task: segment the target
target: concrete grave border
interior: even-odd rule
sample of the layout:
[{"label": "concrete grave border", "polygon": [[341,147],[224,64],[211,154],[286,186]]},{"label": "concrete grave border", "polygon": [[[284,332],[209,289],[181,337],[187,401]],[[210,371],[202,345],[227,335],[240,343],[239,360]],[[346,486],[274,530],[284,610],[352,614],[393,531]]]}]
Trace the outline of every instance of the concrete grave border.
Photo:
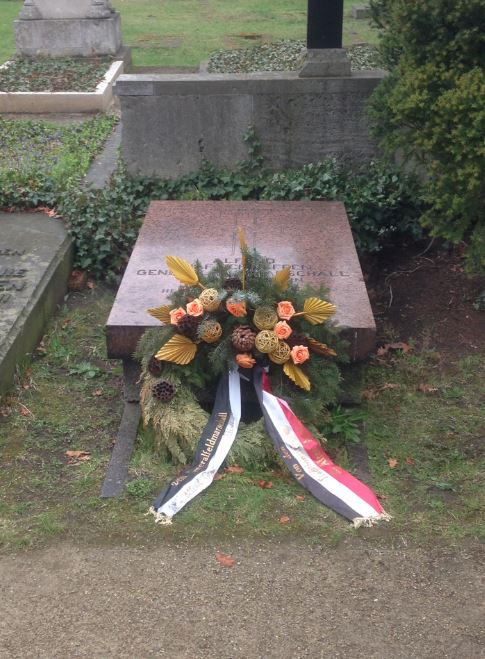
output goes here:
[{"label": "concrete grave border", "polygon": [[[104,78],[97,86],[95,92],[50,92],[46,91],[38,92],[0,92],[0,113],[71,113],[106,112],[113,101],[113,86],[116,80],[124,72],[124,60],[116,60],[110,66]],[[12,61],[7,61],[0,69],[8,67]]]}]

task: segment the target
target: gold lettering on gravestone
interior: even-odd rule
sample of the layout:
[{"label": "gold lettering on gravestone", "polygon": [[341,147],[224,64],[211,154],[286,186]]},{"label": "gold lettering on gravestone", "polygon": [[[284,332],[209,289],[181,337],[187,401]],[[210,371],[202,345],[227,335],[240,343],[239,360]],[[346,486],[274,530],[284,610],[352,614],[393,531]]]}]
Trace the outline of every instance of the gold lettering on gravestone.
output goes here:
[{"label": "gold lettering on gravestone", "polygon": [[[25,265],[22,263],[14,263],[7,265],[0,263],[0,305],[8,304],[18,293],[24,290],[28,282],[28,269],[24,267],[18,267]],[[25,250],[19,250],[6,247],[0,247],[0,257],[13,257],[14,259],[25,255]]]}]

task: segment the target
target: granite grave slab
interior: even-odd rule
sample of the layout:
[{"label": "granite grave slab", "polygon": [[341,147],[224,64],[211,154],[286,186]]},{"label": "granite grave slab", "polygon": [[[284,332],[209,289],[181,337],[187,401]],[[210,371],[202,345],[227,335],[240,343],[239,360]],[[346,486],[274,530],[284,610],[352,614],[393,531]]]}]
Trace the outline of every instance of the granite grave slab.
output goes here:
[{"label": "granite grave slab", "polygon": [[352,360],[364,358],[374,347],[376,327],[344,206],[341,202],[311,201],[297,202],[275,201],[193,201],[156,201],[150,205],[107,323],[107,345],[109,358],[130,359],[145,328],[159,325],[158,321],[147,314],[147,309],[167,303],[167,297],[178,285],[165,264],[165,255],[181,256],[191,262],[199,259],[207,270],[217,257],[237,268],[240,263],[238,227],[243,227],[249,246],[256,248],[269,259],[270,266],[275,272],[287,265],[291,265],[293,281],[318,285],[321,281],[328,287],[330,300],[337,306],[336,320],[349,344],[349,353]]},{"label": "granite grave slab", "polygon": [[72,243],[61,221],[39,213],[16,213],[12,214],[0,213],[0,395],[4,394],[11,384],[17,363],[21,362],[40,340],[46,323],[65,293],[72,262]]}]

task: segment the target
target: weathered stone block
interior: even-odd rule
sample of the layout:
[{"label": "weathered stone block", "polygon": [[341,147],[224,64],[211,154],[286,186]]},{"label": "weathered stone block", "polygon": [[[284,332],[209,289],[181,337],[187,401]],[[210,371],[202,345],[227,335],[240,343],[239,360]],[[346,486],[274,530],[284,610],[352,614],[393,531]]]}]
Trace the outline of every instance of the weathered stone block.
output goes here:
[{"label": "weathered stone block", "polygon": [[351,18],[361,20],[370,18],[371,13],[370,12],[370,7],[366,5],[354,5],[351,9]]},{"label": "weathered stone block", "polygon": [[4,393],[11,384],[17,363],[21,362],[40,340],[46,323],[65,293],[72,262],[72,252],[71,241],[62,222],[40,214],[12,214],[0,213],[0,396]]},{"label": "weathered stone block", "polygon": [[119,96],[122,110],[122,155],[131,174],[174,178],[198,169],[205,160],[209,160],[219,167],[233,168],[248,155],[243,137],[251,125],[255,128],[267,166],[275,170],[296,167],[331,156],[359,164],[375,156],[378,148],[369,133],[364,107],[369,97],[384,75],[382,71],[358,72],[346,77],[299,77],[297,72],[218,75],[214,74],[168,75],[147,74],[121,75],[115,86],[115,93]]},{"label": "weathered stone block", "polygon": [[301,68],[299,72],[299,77],[339,77],[351,75],[351,64],[344,49],[340,48],[327,48],[325,49],[307,49],[302,58]]},{"label": "weathered stone block", "polygon": [[119,14],[113,11],[108,18],[62,18],[27,20],[21,19],[14,21],[17,54],[32,57],[41,56],[64,57],[78,56],[115,55],[121,48],[121,23]]}]

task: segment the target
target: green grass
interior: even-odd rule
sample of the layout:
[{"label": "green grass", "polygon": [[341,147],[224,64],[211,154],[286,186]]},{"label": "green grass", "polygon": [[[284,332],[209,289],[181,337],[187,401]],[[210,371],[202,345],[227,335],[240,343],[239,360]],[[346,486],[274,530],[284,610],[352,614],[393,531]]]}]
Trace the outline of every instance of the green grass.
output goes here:
[{"label": "green grass", "polygon": [[[113,5],[121,13],[123,38],[125,44],[133,48],[134,64],[141,66],[196,66],[213,51],[222,48],[244,47],[253,43],[259,43],[283,38],[302,39],[306,33],[306,0],[247,0],[237,3],[227,0],[166,0],[162,3],[158,0],[114,0]],[[14,51],[13,21],[17,16],[22,3],[11,0],[0,0],[0,61],[6,60]],[[360,0],[345,0],[344,45],[362,42],[376,42],[376,32],[370,29],[367,21],[355,21],[348,17],[352,5],[359,4]]]},{"label": "green grass", "polygon": [[[346,379],[378,394],[363,405],[365,419],[360,436],[367,446],[374,487],[394,520],[378,528],[353,531],[346,521],[319,504],[282,472],[227,474],[181,512],[170,527],[159,528],[144,514],[153,498],[174,473],[174,467],[160,462],[151,450],[149,436],[142,431],[130,467],[130,481],[122,498],[101,501],[99,493],[121,414],[121,369],[117,363],[106,360],[103,324],[114,298],[111,291],[97,288],[60,313],[51,324],[44,340],[44,350],[36,355],[30,368],[19,375],[18,385],[0,413],[0,449],[2,468],[0,475],[0,545],[5,550],[39,546],[60,538],[95,544],[142,543],[151,545],[170,540],[242,537],[271,538],[305,537],[309,541],[332,545],[353,534],[387,545],[405,542],[458,544],[483,537],[482,511],[484,506],[483,403],[485,396],[485,355],[442,361],[435,354],[401,355],[388,363],[347,368]],[[340,438],[331,438],[340,465],[353,470],[345,444]],[[66,450],[90,451],[91,460],[71,465],[66,456]],[[272,489],[262,489],[253,482],[260,479],[274,482]],[[417,389],[423,383],[438,390],[427,395]],[[288,515],[290,524],[281,525],[280,515]],[[398,461],[394,469],[389,466],[390,457]],[[396,388],[383,388],[387,383],[400,385]],[[304,494],[304,502],[295,497]]]},{"label": "green grass", "polygon": [[92,160],[101,148],[117,120],[114,116],[100,116],[81,122],[58,124],[42,121],[7,120],[0,118],[0,207],[20,204],[27,193],[30,207],[35,207],[41,202],[52,206],[58,203],[60,194],[78,184],[86,173]]}]

